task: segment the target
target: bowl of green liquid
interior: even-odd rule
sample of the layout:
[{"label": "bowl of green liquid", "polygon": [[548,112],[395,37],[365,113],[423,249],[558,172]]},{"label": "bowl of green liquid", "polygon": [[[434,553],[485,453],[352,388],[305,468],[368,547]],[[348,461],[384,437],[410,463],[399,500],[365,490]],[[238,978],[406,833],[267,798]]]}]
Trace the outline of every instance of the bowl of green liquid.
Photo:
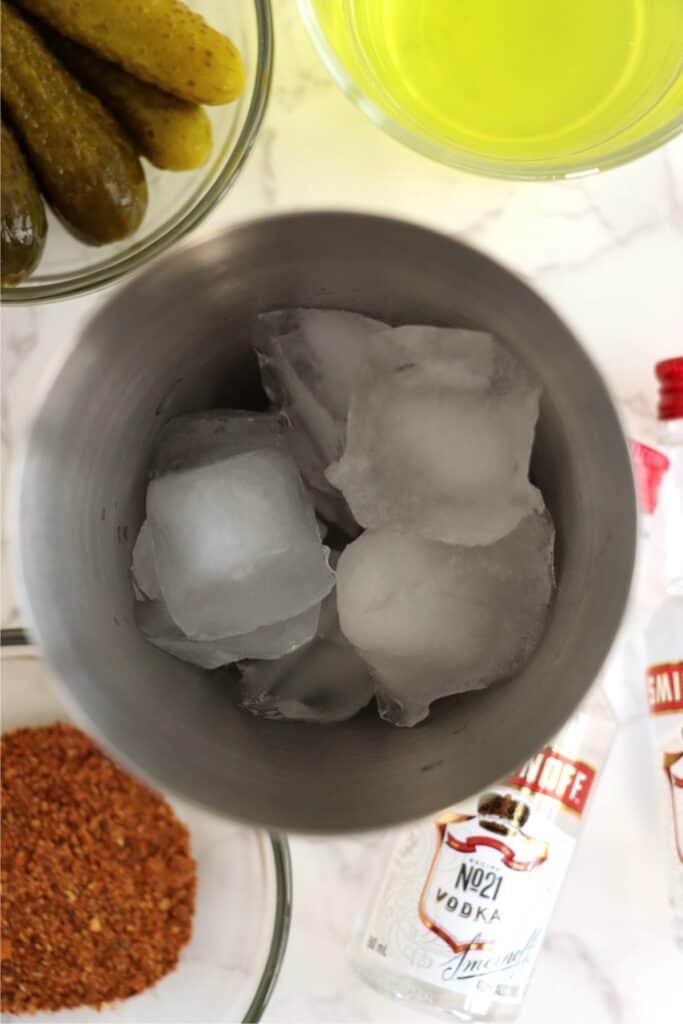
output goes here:
[{"label": "bowl of green liquid", "polygon": [[299,0],[301,14],[320,56],[339,85],[365,114],[405,144],[444,163],[482,174],[519,179],[557,178],[605,169],[638,157],[677,135],[683,127],[683,0]]}]

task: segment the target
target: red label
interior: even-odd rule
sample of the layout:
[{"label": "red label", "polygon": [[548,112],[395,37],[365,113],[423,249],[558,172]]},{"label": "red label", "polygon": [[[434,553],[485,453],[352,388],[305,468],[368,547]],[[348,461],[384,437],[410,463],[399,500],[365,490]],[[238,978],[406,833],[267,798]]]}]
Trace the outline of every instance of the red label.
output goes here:
[{"label": "red label", "polygon": [[596,774],[594,769],[584,761],[570,759],[551,747],[545,747],[517,773],[506,780],[507,784],[522,789],[554,798],[570,811],[581,814],[583,810]]},{"label": "red label", "polygon": [[647,672],[648,696],[650,710],[651,714],[659,714],[679,711],[683,711],[683,662],[679,661],[651,666]]},{"label": "red label", "polygon": [[548,856],[547,844],[544,844],[539,855],[529,860],[522,860],[517,857],[515,851],[510,845],[489,836],[478,835],[469,837],[463,841],[448,833],[445,844],[450,848],[462,853],[476,853],[477,847],[487,847],[502,853],[502,863],[508,868],[518,871],[530,871],[544,862]]}]

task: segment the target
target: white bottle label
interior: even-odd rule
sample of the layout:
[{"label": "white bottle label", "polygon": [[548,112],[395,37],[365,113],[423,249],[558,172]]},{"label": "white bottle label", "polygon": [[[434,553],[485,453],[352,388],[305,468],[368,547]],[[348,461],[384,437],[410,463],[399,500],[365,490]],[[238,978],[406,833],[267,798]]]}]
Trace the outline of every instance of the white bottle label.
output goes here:
[{"label": "white bottle label", "polygon": [[[395,847],[383,884],[366,925],[359,953],[365,958],[380,958],[399,972],[465,996],[480,994],[504,1003],[521,1003],[555,902],[575,846],[574,830],[565,828],[555,819],[577,813],[554,797],[529,790],[521,777],[517,777],[521,792],[512,786],[500,786],[480,800],[478,813],[446,812],[429,828],[415,826]],[[481,810],[487,800],[518,809],[523,823]],[[555,754],[548,748],[541,757],[545,765]],[[524,771],[536,771],[531,761]],[[586,794],[594,777],[591,769]]]},{"label": "white bottle label", "polygon": [[674,863],[678,865],[678,872],[683,874],[683,662],[678,661],[651,666],[648,670],[648,696],[655,734],[657,765],[659,780],[663,791],[665,814],[670,824],[670,835],[669,844]]},{"label": "white bottle label", "polygon": [[683,750],[665,755],[663,766],[665,770],[671,795],[674,832],[675,852],[683,865]]}]

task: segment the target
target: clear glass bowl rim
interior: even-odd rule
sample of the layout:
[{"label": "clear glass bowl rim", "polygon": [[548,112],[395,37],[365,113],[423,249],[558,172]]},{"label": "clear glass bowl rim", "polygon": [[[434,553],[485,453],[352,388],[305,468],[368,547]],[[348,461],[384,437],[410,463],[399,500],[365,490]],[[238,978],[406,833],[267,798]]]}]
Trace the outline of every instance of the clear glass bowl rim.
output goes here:
[{"label": "clear glass bowl rim", "polygon": [[119,261],[83,272],[71,280],[36,284],[28,282],[17,287],[1,287],[2,303],[24,305],[76,297],[104,287],[139,268],[175,243],[200,223],[228,191],[238,176],[256,140],[267,106],[272,81],[274,57],[274,32],[271,0],[253,0],[257,26],[258,45],[254,78],[255,84],[242,129],[219,175],[207,191],[180,220],[171,222],[165,230],[152,241]]},{"label": "clear glass bowl rim", "polygon": [[354,82],[330,45],[319,23],[311,0],[297,0],[299,14],[317,53],[333,80],[361,112],[393,138],[421,154],[453,168],[483,176],[508,180],[537,181],[587,176],[619,166],[643,156],[679,135],[683,129],[683,112],[658,129],[647,134],[641,139],[598,158],[585,151],[586,155],[570,159],[535,163],[489,159],[471,154],[464,150],[430,141],[406,128],[375,104]]},{"label": "clear glass bowl rim", "polygon": [[[256,1024],[260,1021],[275,988],[283,963],[287,947],[291,921],[293,889],[290,848],[286,836],[282,834],[268,833],[272,851],[276,890],[274,921],[270,945],[263,971],[250,1004],[242,1020],[242,1024]],[[13,647],[33,647],[30,636],[23,628],[10,628],[0,630],[0,648]]]}]

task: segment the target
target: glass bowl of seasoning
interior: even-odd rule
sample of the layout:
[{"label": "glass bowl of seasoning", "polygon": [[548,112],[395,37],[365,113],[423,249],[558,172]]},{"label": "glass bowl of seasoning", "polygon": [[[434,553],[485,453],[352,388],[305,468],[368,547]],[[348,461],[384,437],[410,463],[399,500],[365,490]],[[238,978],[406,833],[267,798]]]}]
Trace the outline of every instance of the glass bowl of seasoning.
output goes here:
[{"label": "glass bowl of seasoning", "polygon": [[166,799],[113,763],[91,738],[73,726],[52,686],[46,669],[36,652],[23,645],[20,631],[2,635],[2,826],[3,895],[2,918],[2,1020],[15,1021],[91,1022],[95,1006],[100,1024],[257,1021],[261,1017],[277,979],[286,946],[291,902],[291,879],[287,841],[239,824],[226,822],[179,801]]}]

